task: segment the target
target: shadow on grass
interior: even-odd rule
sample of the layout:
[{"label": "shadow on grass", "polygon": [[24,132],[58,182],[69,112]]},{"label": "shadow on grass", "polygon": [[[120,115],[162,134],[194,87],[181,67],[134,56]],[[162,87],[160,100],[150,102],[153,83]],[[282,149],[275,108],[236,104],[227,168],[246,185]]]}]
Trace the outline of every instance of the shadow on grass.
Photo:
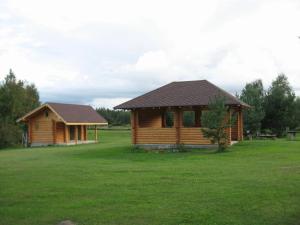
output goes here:
[{"label": "shadow on grass", "polygon": [[66,157],[71,157],[79,159],[96,160],[101,159],[106,160],[135,161],[139,161],[139,162],[152,160],[157,161],[163,161],[173,159],[181,159],[196,156],[196,155],[211,156],[217,154],[225,154],[231,151],[226,151],[223,153],[218,153],[216,149],[188,149],[184,152],[173,151],[167,150],[151,150],[137,149],[130,145],[121,147],[93,148],[79,151],[75,151],[66,153]]}]

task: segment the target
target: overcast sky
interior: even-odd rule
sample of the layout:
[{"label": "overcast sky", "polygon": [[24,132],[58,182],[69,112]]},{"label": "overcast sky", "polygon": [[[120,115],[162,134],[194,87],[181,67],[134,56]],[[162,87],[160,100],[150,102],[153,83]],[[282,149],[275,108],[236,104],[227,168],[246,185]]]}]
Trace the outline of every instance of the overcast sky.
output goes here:
[{"label": "overcast sky", "polygon": [[133,1],[97,0],[71,1],[63,0],[0,0],[0,79],[2,79],[12,67],[18,78],[27,80],[36,84],[43,102],[49,101],[90,104],[97,107],[102,106],[111,107],[138,95],[172,81],[206,79],[233,93],[239,92],[245,84],[259,78],[263,79],[264,85],[268,86],[278,73],[285,73],[297,94],[300,95],[300,27],[300,0],[204,0],[187,0],[183,1],[169,0]]}]

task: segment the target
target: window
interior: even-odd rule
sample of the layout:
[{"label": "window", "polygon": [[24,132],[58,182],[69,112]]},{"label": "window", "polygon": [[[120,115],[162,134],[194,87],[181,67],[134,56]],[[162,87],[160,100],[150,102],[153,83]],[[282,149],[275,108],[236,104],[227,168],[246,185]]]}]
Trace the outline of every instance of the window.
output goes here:
[{"label": "window", "polygon": [[165,113],[165,127],[169,127],[170,128],[174,126],[174,112],[168,111],[166,112]]},{"label": "window", "polygon": [[[203,121],[203,117],[205,117],[205,114],[209,111],[207,110],[203,110],[201,116],[201,121]],[[202,126],[204,126],[205,122],[204,120],[204,125],[202,122]]]},{"label": "window", "polygon": [[49,113],[47,109],[45,112],[45,117],[48,117],[49,115]]},{"label": "window", "polygon": [[149,127],[154,128],[158,128],[162,127],[162,115],[161,111],[155,110],[142,110],[138,112],[138,127],[144,128]]},{"label": "window", "polygon": [[195,127],[195,112],[193,111],[184,111],[183,114],[183,126],[186,127]]},{"label": "window", "polygon": [[237,124],[238,120],[238,113],[239,112],[235,111],[233,112],[232,112],[231,116],[230,120],[231,118],[231,122],[232,124],[230,125],[235,126]]}]

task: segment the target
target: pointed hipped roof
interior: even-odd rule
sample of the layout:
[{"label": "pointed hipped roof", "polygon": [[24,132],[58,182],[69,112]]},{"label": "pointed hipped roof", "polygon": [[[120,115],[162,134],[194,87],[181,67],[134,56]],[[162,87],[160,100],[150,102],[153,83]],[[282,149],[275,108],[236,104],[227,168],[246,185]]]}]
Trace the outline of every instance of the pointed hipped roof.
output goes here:
[{"label": "pointed hipped roof", "polygon": [[41,110],[45,108],[48,108],[55,113],[58,118],[63,122],[68,125],[84,124],[87,125],[104,125],[108,124],[106,120],[94,110],[91,106],[85,105],[70,104],[56,103],[48,102],[30,112],[24,116],[17,120],[17,122],[24,121],[28,120],[27,119],[35,114]]},{"label": "pointed hipped roof", "polygon": [[229,93],[218,87],[206,80],[197,80],[195,81],[189,81],[173,82],[140,96],[114,107],[114,109],[134,109],[139,108],[162,107],[173,107],[196,106],[207,106],[214,97],[219,96],[224,97],[226,105],[231,105],[243,107],[250,107],[249,105],[243,102],[235,97]]}]

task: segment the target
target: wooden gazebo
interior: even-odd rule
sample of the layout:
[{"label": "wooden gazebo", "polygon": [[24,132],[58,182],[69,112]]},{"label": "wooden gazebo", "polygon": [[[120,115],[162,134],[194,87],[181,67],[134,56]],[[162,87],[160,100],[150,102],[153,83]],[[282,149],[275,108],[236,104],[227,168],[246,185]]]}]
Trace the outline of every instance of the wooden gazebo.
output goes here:
[{"label": "wooden gazebo", "polygon": [[[27,130],[25,134],[27,142],[30,146],[55,145],[69,145],[76,144],[93,143],[98,141],[97,126],[108,124],[106,120],[94,110],[91,106],[71,104],[53,103],[45,103],[22,117],[17,122],[24,122],[27,126]],[[93,127],[95,133],[94,136],[94,140],[89,140],[87,127]]]},{"label": "wooden gazebo", "polygon": [[[131,110],[132,143],[138,146],[152,148],[172,148],[182,144],[191,147],[207,147],[211,145],[211,141],[203,136],[201,130],[201,115],[203,110],[207,110],[207,106],[213,97],[218,96],[224,97],[226,105],[229,106],[228,116],[231,115],[236,117],[236,122],[234,126],[227,129],[229,142],[243,140],[243,116],[242,118],[243,109],[250,106],[239,100],[235,97],[211,83],[205,80],[194,81],[173,82],[157,89],[140,96],[115,107],[117,109]],[[192,119],[189,124],[185,124],[184,121],[187,113]]]}]

